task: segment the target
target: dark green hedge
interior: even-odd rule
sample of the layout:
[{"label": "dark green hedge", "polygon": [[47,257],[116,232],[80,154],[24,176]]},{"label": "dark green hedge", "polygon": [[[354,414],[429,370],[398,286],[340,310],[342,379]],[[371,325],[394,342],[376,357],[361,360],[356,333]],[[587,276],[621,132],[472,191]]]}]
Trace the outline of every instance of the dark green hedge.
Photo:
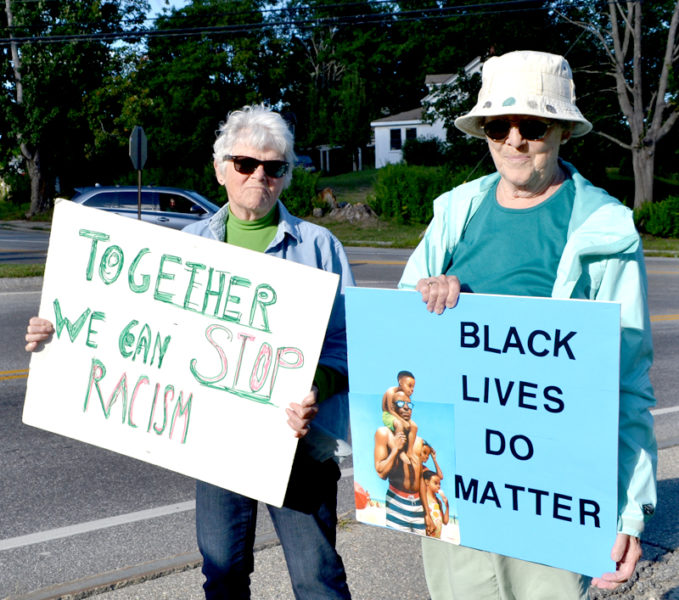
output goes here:
[{"label": "dark green hedge", "polygon": [[644,204],[641,208],[634,211],[634,216],[636,225],[639,231],[647,233],[657,237],[668,238],[666,237],[679,238],[679,196],[670,196],[663,201],[654,203],[649,202]]},{"label": "dark green hedge", "polygon": [[304,217],[311,214],[313,207],[313,202],[316,196],[316,188],[320,173],[311,173],[303,168],[294,168],[292,180],[290,184],[282,193],[280,198],[290,212],[294,215],[300,217]]},{"label": "dark green hedge", "polygon": [[468,169],[462,169],[462,172],[452,173],[448,167],[442,166],[437,167],[409,166],[404,164],[386,165],[379,170],[375,187],[375,197],[372,203],[375,211],[384,218],[393,219],[399,223],[416,223],[425,224],[429,222],[433,215],[433,200],[444,192],[461,183]]}]

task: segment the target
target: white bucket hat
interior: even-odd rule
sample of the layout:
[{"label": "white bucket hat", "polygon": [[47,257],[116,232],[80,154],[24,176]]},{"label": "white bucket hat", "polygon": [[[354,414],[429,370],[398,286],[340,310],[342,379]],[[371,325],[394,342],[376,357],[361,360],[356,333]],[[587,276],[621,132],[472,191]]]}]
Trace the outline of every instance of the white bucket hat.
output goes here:
[{"label": "white bucket hat", "polygon": [[480,138],[486,138],[482,127],[485,117],[505,115],[526,115],[572,122],[573,127],[571,135],[575,137],[584,135],[592,129],[592,124],[584,118],[575,103],[575,89],[571,69],[566,59],[558,55],[534,51],[515,51],[496,57],[492,57],[484,63],[482,73],[482,85],[476,105],[468,114],[458,117],[454,123],[456,127],[469,135]]}]

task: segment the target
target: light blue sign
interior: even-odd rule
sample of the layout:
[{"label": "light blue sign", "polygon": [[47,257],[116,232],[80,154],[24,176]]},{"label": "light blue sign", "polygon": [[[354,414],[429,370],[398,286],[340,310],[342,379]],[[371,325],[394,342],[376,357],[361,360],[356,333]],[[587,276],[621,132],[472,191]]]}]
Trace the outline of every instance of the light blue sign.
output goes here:
[{"label": "light blue sign", "polygon": [[[575,300],[462,294],[456,308],[437,315],[427,312],[418,292],[349,288],[346,295],[351,419],[358,520],[369,523],[397,527],[402,520],[413,523],[404,529],[456,543],[594,576],[616,569],[609,555],[616,537],[620,319],[619,304]],[[391,389],[411,411],[408,419],[383,416],[383,397]],[[411,459],[422,447],[424,440],[435,452],[419,470]],[[402,389],[396,374],[406,370],[414,376],[415,390]],[[422,478],[428,469],[440,476],[440,489],[427,487]],[[436,517],[438,527],[419,525],[425,514]],[[397,441],[399,431],[403,431],[401,449]]]}]

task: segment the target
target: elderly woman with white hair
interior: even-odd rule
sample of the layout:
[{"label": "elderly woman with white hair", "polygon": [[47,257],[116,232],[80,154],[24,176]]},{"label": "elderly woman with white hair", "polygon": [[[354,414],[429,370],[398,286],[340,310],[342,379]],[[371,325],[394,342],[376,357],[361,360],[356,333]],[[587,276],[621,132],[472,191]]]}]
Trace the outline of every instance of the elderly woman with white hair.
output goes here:
[{"label": "elderly woman with white hair", "polygon": [[[355,284],[343,246],[328,230],[292,216],[279,199],[280,192],[290,183],[294,161],[293,136],[287,124],[279,114],[263,106],[249,106],[231,113],[221,128],[212,150],[217,181],[225,186],[228,203],[210,219],[192,224],[185,231],[340,274],[340,282],[311,392],[298,402],[292,402],[287,410],[291,427],[300,439],[283,508],[267,507],[282,545],[296,598],[350,599],[342,560],[335,549],[337,481],[340,475],[334,456],[340,439],[347,440],[348,434],[346,339],[343,298],[344,288]],[[257,501],[203,482],[198,482],[196,501],[197,537],[203,560],[206,598],[249,598],[249,577],[252,569]]]},{"label": "elderly woman with white hair", "polygon": [[[294,161],[293,136],[285,120],[266,106],[255,105],[232,112],[221,126],[213,148],[214,167],[217,181],[225,186],[228,202],[212,218],[191,224],[184,231],[339,274],[340,279],[311,392],[302,399],[292,399],[287,411],[291,434],[300,438],[282,508],[267,506],[285,555],[295,597],[300,600],[350,599],[343,561],[335,549],[337,489],[340,472],[335,458],[338,450],[348,438],[347,359],[344,302],[344,288],[355,284],[343,246],[328,230],[292,216],[278,197],[291,180]],[[203,557],[204,589],[207,600],[250,598],[250,576],[254,569],[253,547],[255,539],[257,500],[199,481],[196,490],[196,527],[199,548]],[[49,321],[35,317],[29,323],[26,350],[31,351],[50,337],[54,329]],[[248,460],[248,448],[243,448],[243,456],[204,457],[208,461]],[[314,290],[300,290],[300,294],[310,294]]]},{"label": "elderly woman with white hair", "polygon": [[[455,121],[456,127],[469,135],[486,140],[497,172],[459,186],[435,200],[433,218],[424,237],[408,261],[399,286],[420,291],[429,311],[440,313],[455,306],[460,292],[586,299],[621,303],[621,333],[618,533],[611,554],[618,568],[590,581],[596,587],[612,589],[630,578],[641,555],[640,534],[655,509],[657,451],[650,408],[656,403],[648,374],[653,357],[643,252],[630,210],[585,179],[573,166],[559,158],[559,149],[569,138],[586,134],[592,127],[576,106],[571,68],[563,57],[543,52],[519,51],[488,59],[483,67],[481,88],[475,108]],[[432,600],[468,599],[537,600],[578,600],[588,598],[589,578],[569,572],[490,553],[424,539],[423,548],[425,571]]]}]

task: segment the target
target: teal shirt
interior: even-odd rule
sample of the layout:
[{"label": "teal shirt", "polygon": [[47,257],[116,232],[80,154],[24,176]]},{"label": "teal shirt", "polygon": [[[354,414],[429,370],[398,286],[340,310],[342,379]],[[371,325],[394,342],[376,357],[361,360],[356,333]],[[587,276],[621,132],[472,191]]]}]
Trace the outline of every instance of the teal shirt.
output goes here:
[{"label": "teal shirt", "polygon": [[452,262],[446,274],[458,276],[463,292],[550,297],[555,280],[557,268],[566,243],[568,226],[572,211],[575,191],[572,179],[568,178],[552,196],[534,207],[522,209],[505,208],[496,201],[497,184],[489,189],[480,206],[469,222],[452,256]]},{"label": "teal shirt", "polygon": [[[567,240],[557,271],[551,296],[555,298],[576,298],[620,303],[621,309],[619,488],[619,516],[618,531],[639,537],[652,513],[657,500],[655,478],[657,451],[650,408],[656,403],[648,374],[653,358],[651,330],[647,302],[647,290],[642,247],[634,225],[632,211],[582,177],[571,164],[560,160],[560,165],[573,181],[575,196],[567,232]],[[449,268],[454,251],[490,188],[498,182],[501,175],[494,173],[457,187],[443,194],[434,201],[434,216],[421,242],[411,255],[399,283],[399,288],[413,290],[421,278],[438,276]]]}]

